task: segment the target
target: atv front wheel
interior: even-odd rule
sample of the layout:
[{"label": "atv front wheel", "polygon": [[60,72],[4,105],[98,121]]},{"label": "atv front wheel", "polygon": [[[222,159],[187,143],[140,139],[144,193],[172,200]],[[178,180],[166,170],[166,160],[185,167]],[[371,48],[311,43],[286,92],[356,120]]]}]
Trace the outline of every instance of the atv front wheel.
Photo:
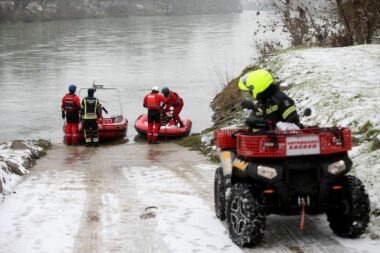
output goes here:
[{"label": "atv front wheel", "polygon": [[326,212],[330,227],[338,236],[349,238],[357,238],[364,232],[368,224],[370,208],[368,196],[361,181],[357,178],[353,176],[345,176],[343,183],[344,189],[343,195],[332,199],[333,202],[327,210]]},{"label": "atv front wheel", "polygon": [[215,172],[214,183],[214,199],[216,216],[221,220],[224,221],[226,218],[225,210],[226,202],[226,198],[225,193],[226,195],[226,189],[224,175],[223,170],[220,166]]},{"label": "atv front wheel", "polygon": [[258,244],[262,239],[264,235],[266,216],[264,210],[253,196],[250,188],[247,184],[239,183],[232,186],[230,197],[228,201],[227,212],[227,217],[230,235],[231,238],[234,243],[241,247],[251,247]]}]

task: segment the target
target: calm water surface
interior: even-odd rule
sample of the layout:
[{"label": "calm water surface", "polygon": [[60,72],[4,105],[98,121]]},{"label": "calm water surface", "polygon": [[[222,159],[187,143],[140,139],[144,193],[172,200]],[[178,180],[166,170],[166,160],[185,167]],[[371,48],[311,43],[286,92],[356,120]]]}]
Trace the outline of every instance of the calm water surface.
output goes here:
[{"label": "calm water surface", "polygon": [[108,87],[114,87],[120,90],[123,111],[130,123],[128,131],[130,137],[136,134],[133,124],[138,115],[146,111],[142,106],[142,99],[153,85],[168,86],[184,97],[185,105],[181,117],[193,119],[193,132],[198,132],[210,126],[212,112],[209,106],[211,100],[221,88],[220,80],[237,75],[251,60],[255,53],[253,36],[255,12],[246,12],[242,14],[171,17],[141,17],[64,21],[0,26],[0,88],[1,93],[0,108],[0,141],[35,138],[47,138],[54,142],[62,142],[62,123],[60,108],[61,97],[67,92],[68,84],[75,83],[80,88],[89,87],[93,80]]}]

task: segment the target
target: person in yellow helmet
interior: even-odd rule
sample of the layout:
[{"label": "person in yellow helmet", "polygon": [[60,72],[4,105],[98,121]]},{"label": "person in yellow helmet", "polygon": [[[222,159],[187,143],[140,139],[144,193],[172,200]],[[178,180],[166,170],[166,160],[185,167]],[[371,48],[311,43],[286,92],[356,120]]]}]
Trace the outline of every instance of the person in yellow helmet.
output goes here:
[{"label": "person in yellow helmet", "polygon": [[239,79],[238,85],[241,90],[248,91],[255,100],[257,100],[257,110],[254,111],[246,121],[247,125],[250,126],[250,122],[254,120],[253,118],[261,117],[265,119],[271,129],[274,129],[277,122],[281,121],[295,124],[300,127],[302,127],[297,112],[294,101],[279,89],[279,85],[275,84],[272,75],[267,70],[259,69],[247,73]]}]

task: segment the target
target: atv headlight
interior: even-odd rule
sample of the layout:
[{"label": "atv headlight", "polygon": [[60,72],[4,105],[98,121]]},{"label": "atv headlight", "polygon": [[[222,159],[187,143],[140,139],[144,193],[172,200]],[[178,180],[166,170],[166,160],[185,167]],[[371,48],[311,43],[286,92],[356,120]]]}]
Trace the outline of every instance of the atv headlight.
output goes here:
[{"label": "atv headlight", "polygon": [[341,160],[340,161],[333,163],[328,166],[328,172],[331,174],[336,175],[340,173],[346,169],[345,161]]},{"label": "atv headlight", "polygon": [[275,168],[259,165],[257,168],[257,174],[261,176],[262,177],[266,178],[271,179],[277,176],[277,172]]}]

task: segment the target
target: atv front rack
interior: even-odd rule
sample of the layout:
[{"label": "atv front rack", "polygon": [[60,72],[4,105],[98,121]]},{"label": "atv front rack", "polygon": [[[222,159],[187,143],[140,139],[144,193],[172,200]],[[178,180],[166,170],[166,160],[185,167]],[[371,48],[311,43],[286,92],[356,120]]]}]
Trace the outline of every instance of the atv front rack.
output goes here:
[{"label": "atv front rack", "polygon": [[332,128],[305,128],[298,130],[282,131],[276,130],[268,131],[250,132],[246,129],[219,129],[214,132],[216,146],[222,149],[231,149],[235,148],[238,154],[245,157],[285,157],[292,156],[315,155],[321,155],[346,152],[351,149],[352,145],[351,136],[351,130],[347,128],[334,127]]}]

